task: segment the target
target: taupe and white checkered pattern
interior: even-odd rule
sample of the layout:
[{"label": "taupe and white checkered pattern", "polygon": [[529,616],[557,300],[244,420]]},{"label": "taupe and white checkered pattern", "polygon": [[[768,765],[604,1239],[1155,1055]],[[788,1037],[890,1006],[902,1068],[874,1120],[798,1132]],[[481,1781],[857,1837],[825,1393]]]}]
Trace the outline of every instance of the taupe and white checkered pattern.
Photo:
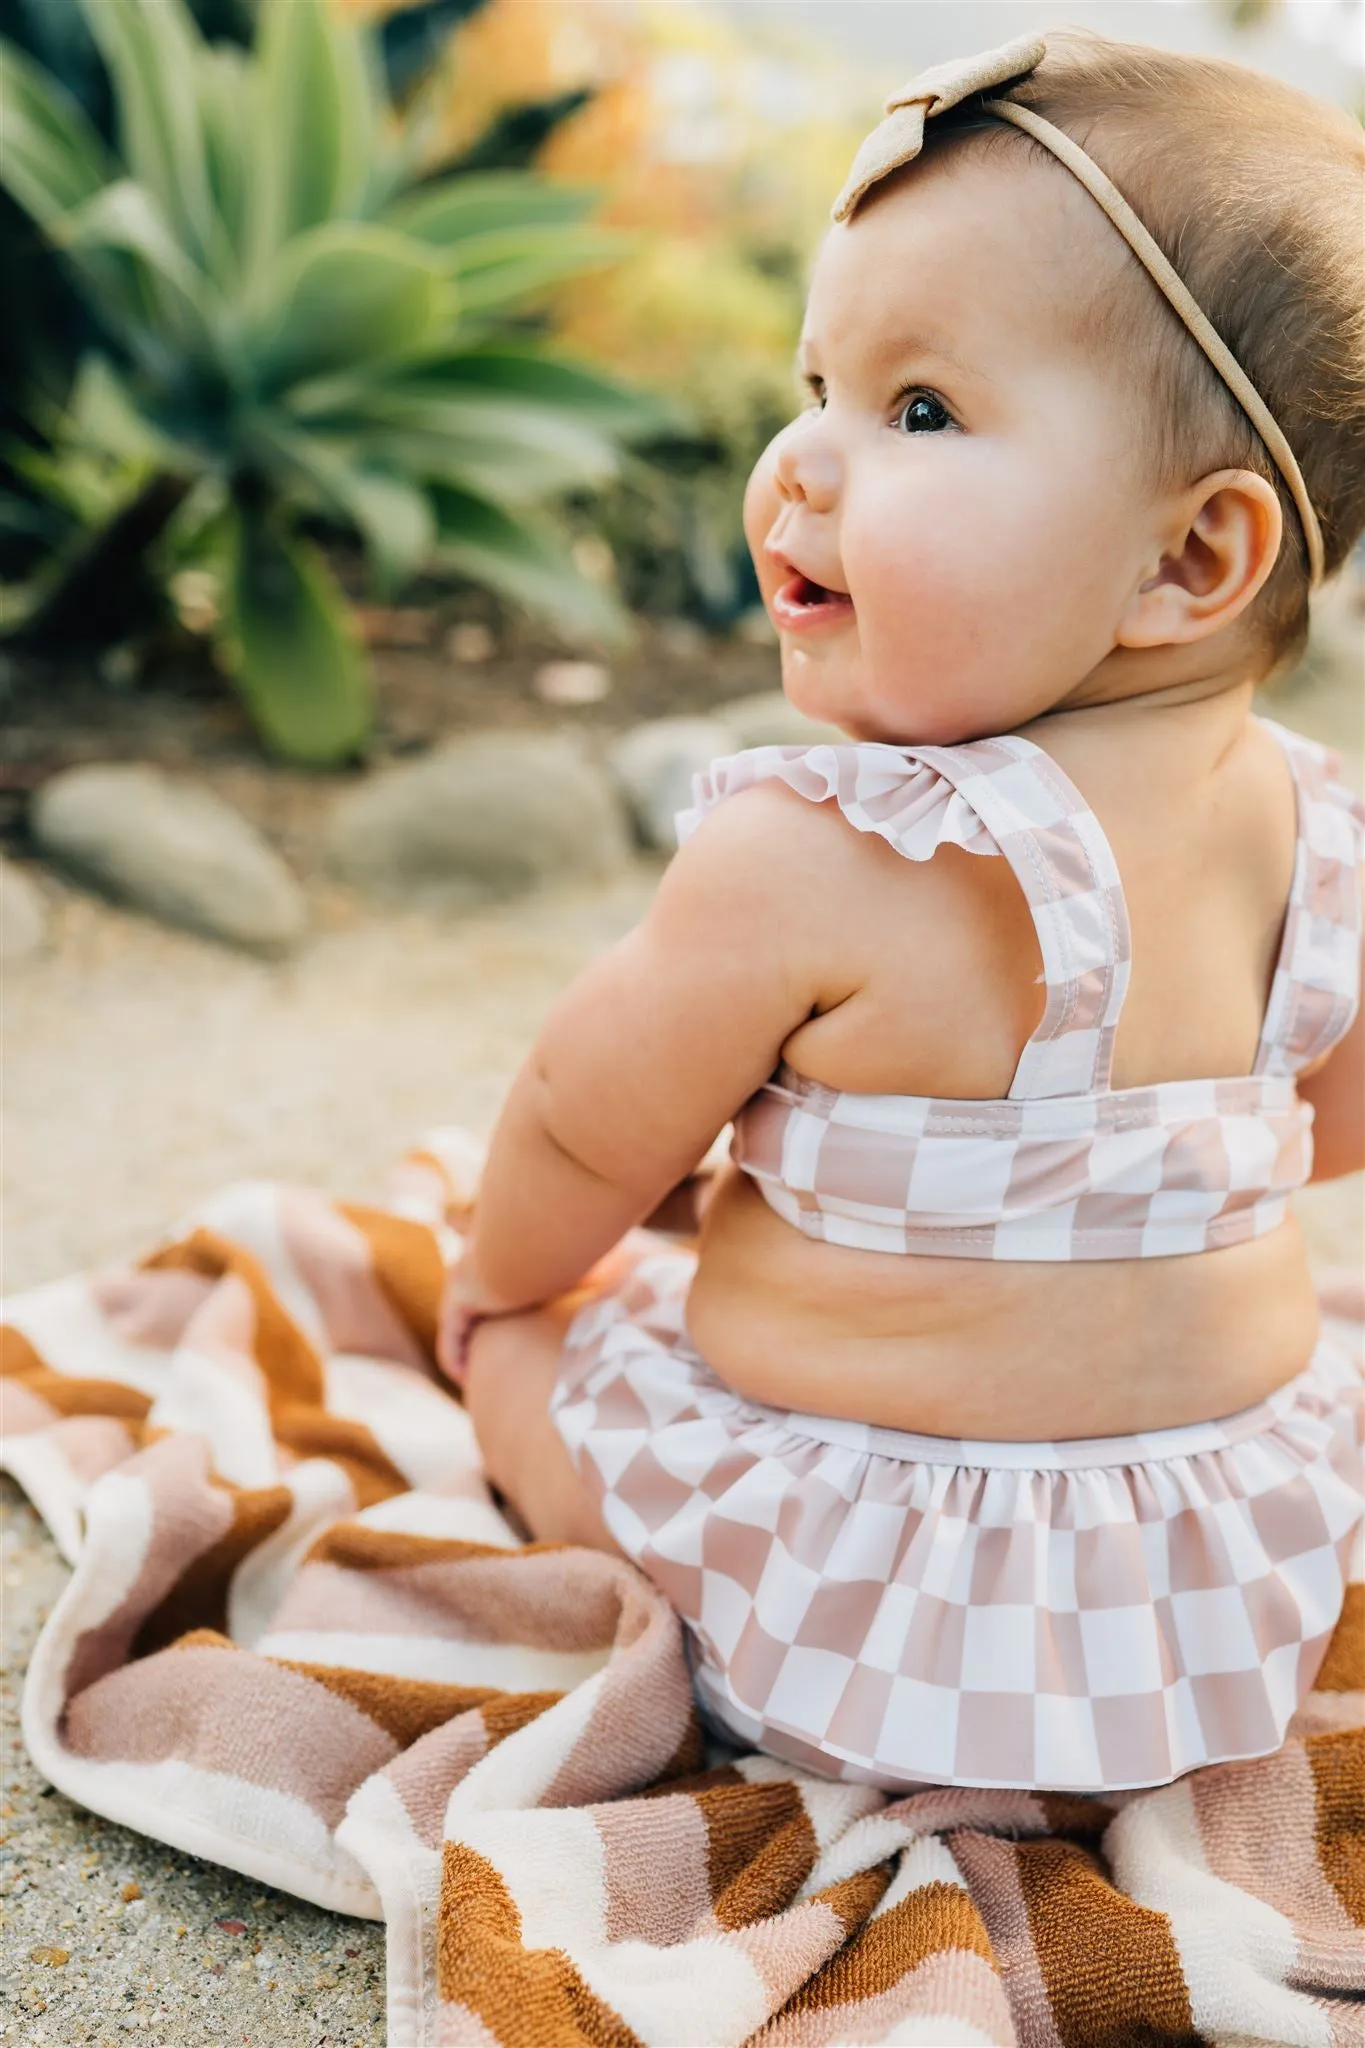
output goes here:
[{"label": "taupe and white checkered pattern", "polygon": [[1359,874],[1365,828],[1365,805],[1334,781],[1332,757],[1317,745],[1270,721],[1262,721],[1284,747],[1295,773],[1299,812],[1298,848],[1283,936],[1254,1072],[1267,1075],[1293,1074],[1328,1050],[1350,1028],[1360,996],[1359,977],[1362,919]]},{"label": "taupe and white checkered pattern", "polygon": [[618,1543],[664,1591],[689,1628],[698,1696],[724,1732],[817,1771],[899,1790],[921,1783],[1098,1790],[1164,1783],[1200,1765],[1273,1752],[1312,1681],[1341,1608],[1349,1554],[1364,1513],[1365,1390],[1350,1360],[1323,1344],[1307,1370],[1265,1402],[1217,1422],[1087,1443],[966,1443],[775,1410],[745,1401],[711,1374],[686,1337],[683,1316],[694,1256],[663,1248],[572,1325],[553,1407],[558,1427]]},{"label": "taupe and white checkered pattern", "polygon": [[1255,1067],[1249,1076],[1110,1090],[1113,1038],[1130,976],[1129,924],[1114,856],[1094,814],[1054,762],[1032,743],[1014,735],[947,748],[870,745],[762,748],[716,762],[698,781],[696,807],[678,819],[683,838],[717,802],[773,778],[813,801],[834,800],[856,830],[878,833],[907,858],[926,861],[944,843],[1010,860],[1037,926],[1047,988],[1046,1014],[1022,1054],[1007,1099],[982,1102],[837,1092],[783,1067],[736,1116],[732,1154],[777,1213],[811,1237],[865,1249],[1037,1262],[1181,1255],[1239,1242],[1273,1230],[1311,1169],[1311,1117],[1294,1090],[1293,1073],[1344,1035],[1359,999],[1361,912],[1359,877],[1365,806],[1330,780],[1328,757],[1316,745],[1267,722],[1288,756],[1298,791],[1300,838],[1283,943]]}]

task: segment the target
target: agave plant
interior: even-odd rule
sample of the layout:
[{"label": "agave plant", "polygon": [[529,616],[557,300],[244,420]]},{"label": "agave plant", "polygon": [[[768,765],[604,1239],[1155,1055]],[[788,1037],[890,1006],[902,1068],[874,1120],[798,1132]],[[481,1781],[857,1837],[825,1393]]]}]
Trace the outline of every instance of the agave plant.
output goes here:
[{"label": "agave plant", "polygon": [[68,262],[109,346],[84,360],[54,451],[97,455],[127,480],[118,509],[53,560],[18,632],[29,637],[106,644],[126,626],[127,593],[176,521],[211,527],[225,568],[222,656],[265,740],[292,759],[322,763],[354,754],[369,728],[369,686],[338,587],[310,532],[340,527],[361,540],[381,592],[392,592],[422,568],[449,566],[575,632],[617,639],[627,629],[615,602],[581,576],[536,504],[615,474],[623,444],[676,423],[671,407],[546,349],[525,309],[557,279],[622,257],[626,241],[585,221],[594,196],[517,170],[423,177],[417,128],[386,103],[369,30],[321,0],[264,0],[251,49],[206,43],[181,0],[82,0],[116,98],[117,150],[112,152],[50,75],[12,45],[0,44],[0,180]]}]

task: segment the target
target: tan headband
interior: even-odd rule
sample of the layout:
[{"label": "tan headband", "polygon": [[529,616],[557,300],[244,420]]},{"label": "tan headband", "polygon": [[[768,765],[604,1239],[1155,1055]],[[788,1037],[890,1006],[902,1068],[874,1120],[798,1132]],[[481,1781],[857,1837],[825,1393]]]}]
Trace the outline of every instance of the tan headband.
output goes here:
[{"label": "tan headband", "polygon": [[[1077,178],[1115,226],[1253,424],[1292,495],[1305,536],[1312,585],[1322,581],[1324,548],[1320,525],[1296,457],[1265,402],[1145,226],[1106,173],[1069,135],[1030,109],[1000,98],[982,99],[981,110],[1024,131],[1044,147]],[[1042,37],[1030,35],[978,56],[939,66],[919,75],[886,102],[886,118],[863,142],[830,217],[846,221],[869,189],[895,169],[917,157],[923,146],[925,121],[979,94],[1017,83],[1039,64],[1047,48]]]}]

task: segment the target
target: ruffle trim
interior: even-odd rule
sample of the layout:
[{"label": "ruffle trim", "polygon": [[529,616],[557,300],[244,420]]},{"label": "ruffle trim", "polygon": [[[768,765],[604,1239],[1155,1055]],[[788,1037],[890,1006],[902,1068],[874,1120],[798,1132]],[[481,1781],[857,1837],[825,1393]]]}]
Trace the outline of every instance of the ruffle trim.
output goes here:
[{"label": "ruffle trim", "polygon": [[961,793],[937,770],[914,758],[910,751],[883,743],[851,743],[847,745],[763,746],[717,759],[694,778],[694,805],[675,815],[679,845],[693,834],[706,814],[727,798],[766,782],[779,781],[807,800],[818,803],[833,800],[850,824],[860,831],[880,835],[898,852],[913,861],[929,861],[940,847],[948,844],[977,855],[1000,855],[999,844]]}]

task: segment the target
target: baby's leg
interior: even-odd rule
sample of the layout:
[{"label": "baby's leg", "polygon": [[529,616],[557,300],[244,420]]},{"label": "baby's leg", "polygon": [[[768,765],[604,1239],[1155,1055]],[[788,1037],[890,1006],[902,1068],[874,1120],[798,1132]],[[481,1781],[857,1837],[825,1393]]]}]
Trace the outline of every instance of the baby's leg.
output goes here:
[{"label": "baby's leg", "polygon": [[463,1396],[477,1436],[488,1477],[536,1540],[580,1544],[623,1555],[608,1533],[596,1506],[547,1412],[561,1357],[564,1331],[571,1314],[550,1308],[492,1320],[474,1329]]}]

